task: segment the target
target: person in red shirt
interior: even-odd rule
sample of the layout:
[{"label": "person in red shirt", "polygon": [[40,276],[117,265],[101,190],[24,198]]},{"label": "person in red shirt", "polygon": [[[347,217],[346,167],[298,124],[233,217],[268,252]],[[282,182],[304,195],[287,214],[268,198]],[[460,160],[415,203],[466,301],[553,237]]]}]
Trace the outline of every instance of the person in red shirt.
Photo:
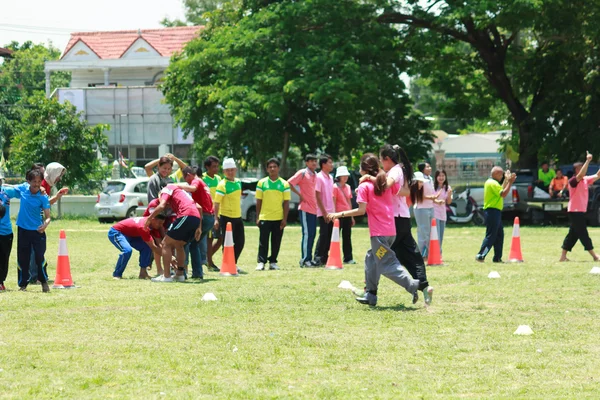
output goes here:
[{"label": "person in red shirt", "polygon": [[[164,212],[164,223],[158,230],[160,236],[153,238],[157,246],[161,246],[161,243],[165,235],[166,231],[176,218],[176,216],[168,206]],[[160,200],[157,198],[151,201],[144,212],[142,217],[149,217],[156,207],[160,204]],[[157,275],[163,275],[164,271],[162,265],[162,252],[160,253],[153,253],[157,269]]]},{"label": "person in red shirt", "polygon": [[201,235],[198,241],[194,239],[190,242],[189,251],[192,267],[192,278],[203,278],[202,264],[207,262],[207,258],[206,249],[201,244],[211,230],[214,224],[214,209],[210,189],[202,179],[202,172],[201,168],[188,166],[182,169],[183,178],[187,183],[179,183],[178,186],[191,194],[192,198],[200,208],[202,217],[201,228]]},{"label": "person in red shirt", "polygon": [[[183,190],[179,187],[173,184],[169,184],[161,191],[159,196],[160,202],[148,218],[145,225],[148,228],[155,217],[163,212],[168,205],[176,215],[176,219],[170,226],[162,243],[162,259],[164,267],[163,275],[157,277],[152,279],[153,282],[173,282],[173,280],[181,282],[185,280],[184,274],[185,254],[184,248],[185,244],[193,239],[199,240],[201,233],[200,222],[201,224],[201,216],[194,200]],[[173,279],[171,278],[170,269],[166,266],[169,265],[174,253],[176,254],[177,264],[177,270]]]},{"label": "person in red shirt", "polygon": [[160,254],[160,247],[155,244],[153,237],[159,237],[158,231],[164,222],[164,215],[159,215],[149,223],[150,230],[145,227],[148,218],[141,217],[129,218],[118,223],[111,227],[108,233],[108,238],[113,245],[121,252],[117,261],[113,276],[116,279],[121,279],[124,271],[131,257],[134,248],[140,252],[139,261],[140,270],[139,279],[149,279],[147,268],[151,265],[152,253]]}]

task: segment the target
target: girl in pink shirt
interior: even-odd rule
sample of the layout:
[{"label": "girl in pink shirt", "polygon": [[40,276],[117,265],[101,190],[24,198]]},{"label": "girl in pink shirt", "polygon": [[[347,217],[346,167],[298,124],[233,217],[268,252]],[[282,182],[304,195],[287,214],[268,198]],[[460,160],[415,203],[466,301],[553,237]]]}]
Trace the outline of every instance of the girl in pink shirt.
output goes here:
[{"label": "girl in pink shirt", "polygon": [[[350,186],[346,183],[350,174],[346,166],[339,166],[336,171],[336,183],[333,190],[333,197],[335,205],[336,212],[351,211],[351,203],[352,195]],[[351,229],[355,222],[353,217],[340,218],[340,232],[342,236],[343,262],[346,264],[357,264],[353,259],[352,250]]]},{"label": "girl in pink shirt", "polygon": [[446,172],[443,170],[437,170],[434,177],[434,189],[438,197],[434,201],[434,219],[435,217],[438,232],[440,249],[440,254],[442,251],[442,245],[444,232],[447,219],[446,208],[446,204],[450,204],[452,200],[452,189],[448,184]]},{"label": "girl in pink shirt", "polygon": [[433,218],[433,202],[437,197],[435,193],[432,180],[430,175],[432,170],[429,163],[418,163],[418,168],[423,178],[422,181],[423,194],[415,203],[413,198],[415,220],[417,224],[417,242],[424,260],[427,257],[430,237],[431,226],[431,222]]},{"label": "girl in pink shirt", "polygon": [[365,270],[366,292],[362,296],[355,298],[358,302],[373,306],[377,304],[377,292],[379,279],[382,274],[404,288],[413,295],[418,291],[419,281],[412,278],[399,262],[391,248],[394,241],[396,232],[395,228],[393,196],[401,189],[398,183],[387,189],[385,171],[379,168],[379,160],[374,154],[365,154],[361,159],[361,174],[368,174],[377,178],[375,183],[368,180],[360,184],[358,189],[357,200],[359,208],[348,211],[337,212],[329,215],[331,219],[364,215],[366,211],[369,215],[368,222],[371,246],[365,257]]}]

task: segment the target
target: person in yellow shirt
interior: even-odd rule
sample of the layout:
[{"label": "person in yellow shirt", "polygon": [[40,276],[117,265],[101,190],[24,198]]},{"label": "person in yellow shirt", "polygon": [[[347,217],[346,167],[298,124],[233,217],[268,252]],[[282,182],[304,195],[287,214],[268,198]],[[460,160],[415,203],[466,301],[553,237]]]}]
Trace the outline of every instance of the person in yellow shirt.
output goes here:
[{"label": "person in yellow shirt", "polygon": [[[270,270],[278,270],[277,259],[279,253],[281,242],[289,211],[289,202],[291,198],[290,184],[279,176],[280,161],[276,158],[272,158],[267,161],[267,171],[269,176],[262,179],[257,183],[256,192],[256,207],[258,216],[256,222],[259,228],[260,233],[259,240],[259,245],[256,270],[261,271],[265,269],[265,265],[268,260]],[[269,238],[271,242],[271,256],[267,258],[269,246]]]},{"label": "person in yellow shirt", "polygon": [[242,190],[241,181],[235,177],[237,170],[235,162],[232,158],[225,158],[223,161],[223,170],[225,178],[217,184],[214,205],[214,210],[215,220],[214,229],[218,231],[220,228],[221,237],[225,236],[227,222],[231,222],[234,245],[234,250],[236,265],[245,245],[245,238],[244,225],[241,216],[241,196]]},{"label": "person in yellow shirt", "polygon": [[[201,250],[202,254],[206,254],[206,260],[202,260],[202,262],[207,264],[207,269],[217,272],[221,270],[213,263],[213,255],[218,251],[222,244],[222,240],[218,230],[213,229],[203,241],[201,244]],[[218,174],[220,161],[216,156],[208,156],[203,163],[205,171],[202,175],[202,179],[209,188],[213,202],[215,202],[216,190],[217,186],[222,179]],[[217,218],[216,213],[215,215],[215,221]]]},{"label": "person in yellow shirt", "polygon": [[[493,262],[502,263],[502,257],[504,234],[502,222],[502,218],[503,200],[508,193],[512,184],[516,178],[516,174],[512,173],[507,169],[506,174],[501,167],[495,166],[491,172],[491,178],[486,181],[484,185],[484,209],[486,216],[486,235],[484,239],[480,250],[476,257],[476,261],[483,262],[489,252],[493,247],[494,251]],[[500,183],[504,176],[504,180],[502,184]]]}]

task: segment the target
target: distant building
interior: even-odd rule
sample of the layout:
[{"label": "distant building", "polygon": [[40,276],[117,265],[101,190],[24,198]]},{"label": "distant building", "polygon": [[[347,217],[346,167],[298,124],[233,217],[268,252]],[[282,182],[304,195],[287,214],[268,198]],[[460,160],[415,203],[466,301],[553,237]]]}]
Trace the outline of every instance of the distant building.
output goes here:
[{"label": "distant building", "polygon": [[0,57],[6,58],[10,58],[12,56],[12,52],[10,49],[2,48],[0,46]]},{"label": "distant building", "polygon": [[[157,86],[169,64],[171,55],[183,49],[184,45],[198,35],[201,26],[104,32],[74,32],[59,61],[45,62],[47,96],[57,96],[60,102],[69,101],[81,111],[90,125],[107,124],[111,126],[107,133],[110,153],[117,160],[120,150],[124,156],[140,166],[168,151],[183,159],[188,159],[193,138],[184,139],[180,129],[173,126],[173,121],[163,96]],[[50,94],[50,78],[53,71],[71,71],[71,80],[69,88],[60,88]]]},{"label": "distant building", "polygon": [[477,133],[473,133],[462,135],[448,135],[442,140],[443,135],[436,135],[441,140],[436,140],[433,153],[434,157],[434,162],[436,169],[444,169],[446,172],[450,181],[478,181],[485,180],[489,175],[491,168],[496,165],[504,166],[506,159],[505,155],[501,152],[499,142],[503,135],[510,134],[510,131],[497,131],[483,134]]}]

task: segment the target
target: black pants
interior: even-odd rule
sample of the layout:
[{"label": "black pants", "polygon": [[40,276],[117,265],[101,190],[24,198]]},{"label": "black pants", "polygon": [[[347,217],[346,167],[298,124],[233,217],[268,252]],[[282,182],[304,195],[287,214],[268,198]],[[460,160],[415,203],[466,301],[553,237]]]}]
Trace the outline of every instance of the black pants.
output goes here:
[{"label": "black pants", "polygon": [[[281,220],[275,221],[264,221],[260,220],[259,229],[260,234],[259,239],[259,245],[257,262],[262,263],[277,263],[277,259],[280,249],[283,234],[283,230],[280,228]],[[271,250],[271,256],[267,258],[269,246],[269,240],[270,238]]]},{"label": "black pants", "polygon": [[587,229],[585,213],[581,212],[569,212],[568,215],[570,222],[570,226],[569,231],[563,242],[562,249],[570,252],[578,240],[580,240],[585,250],[589,251],[593,250],[593,245]]},{"label": "black pants", "polygon": [[30,270],[31,249],[34,252],[38,275],[38,280],[43,283],[47,282],[47,276],[43,268],[46,248],[46,234],[31,230],[26,230],[19,227],[18,230],[17,256],[18,266],[18,283],[19,287],[27,287],[30,277],[29,268]]},{"label": "black pants", "polygon": [[325,265],[327,262],[330,245],[333,226],[332,222],[327,223],[324,217],[318,217],[319,229],[319,233],[317,245],[314,259],[318,261],[320,264]]},{"label": "black pants", "polygon": [[9,260],[11,252],[13,240],[13,235],[12,233],[8,235],[0,235],[0,284],[4,284],[7,277],[9,265]]},{"label": "black pants", "polygon": [[418,246],[411,233],[411,222],[410,218],[399,217],[395,217],[396,237],[391,249],[395,252],[396,257],[407,270],[413,278],[419,280],[419,290],[423,290],[429,286],[426,274],[426,269],[424,261]]},{"label": "black pants", "polygon": [[232,225],[232,233],[234,244],[234,251],[236,264],[241,254],[245,244],[245,234],[243,222],[241,218],[231,218],[224,216],[220,216],[219,222],[221,234],[223,238],[225,238],[226,230],[226,226],[229,221]]},{"label": "black pants", "polygon": [[478,255],[485,258],[491,249],[494,248],[494,254],[493,261],[500,261],[502,257],[504,233],[501,216],[502,218],[501,210],[493,208],[489,208],[484,210],[486,214],[486,235],[482,243],[482,245]]},{"label": "black pants", "polygon": [[340,231],[342,239],[343,258],[343,262],[348,262],[353,260],[352,249],[351,231],[352,227],[352,217],[345,217],[339,219],[340,223]]}]

